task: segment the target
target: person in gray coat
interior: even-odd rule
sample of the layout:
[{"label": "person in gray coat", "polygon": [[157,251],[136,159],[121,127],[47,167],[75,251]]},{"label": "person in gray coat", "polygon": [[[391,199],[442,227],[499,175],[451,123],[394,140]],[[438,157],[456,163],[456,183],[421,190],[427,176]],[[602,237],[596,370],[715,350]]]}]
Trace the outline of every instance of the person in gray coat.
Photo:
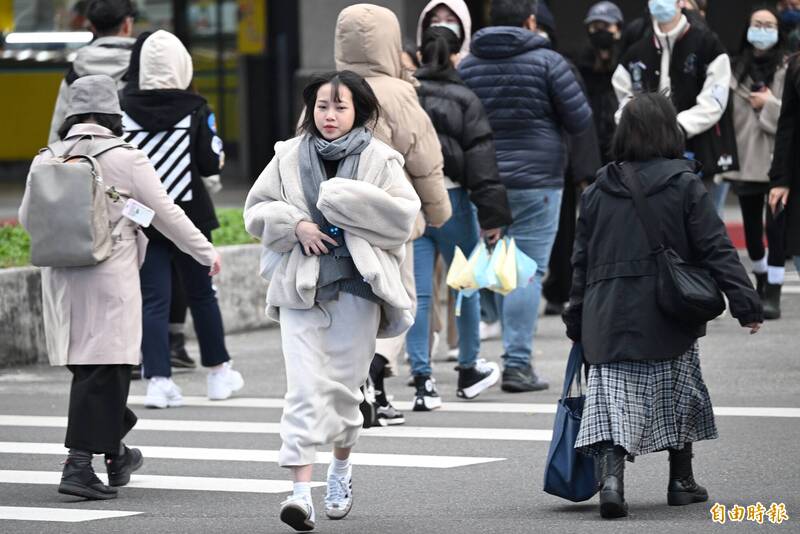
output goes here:
[{"label": "person in gray coat", "polygon": [[127,72],[132,48],[135,42],[132,36],[136,10],[131,0],[90,0],[86,13],[94,39],[90,44],[78,50],[76,58],[60,85],[49,132],[48,143],[59,141],[58,131],[66,118],[69,98],[69,86],[82,75],[104,74],[110,76],[117,84],[117,89],[121,90],[125,86],[124,76]]}]

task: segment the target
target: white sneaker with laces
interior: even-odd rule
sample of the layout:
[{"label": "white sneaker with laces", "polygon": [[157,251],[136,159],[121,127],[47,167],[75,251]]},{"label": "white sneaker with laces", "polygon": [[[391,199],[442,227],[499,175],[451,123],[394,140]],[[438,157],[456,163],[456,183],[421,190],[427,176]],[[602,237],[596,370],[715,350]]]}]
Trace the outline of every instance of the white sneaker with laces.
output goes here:
[{"label": "white sneaker with laces", "polygon": [[315,512],[310,495],[295,495],[293,494],[281,503],[280,514],[281,521],[295,529],[296,531],[305,532],[314,530],[315,526]]},{"label": "white sneaker with laces", "polygon": [[224,400],[229,398],[235,392],[241,389],[244,385],[244,381],[241,373],[232,369],[231,362],[224,362],[222,369],[209,372],[207,380],[207,391],[209,400]]},{"label": "white sneaker with laces", "polygon": [[345,518],[351,509],[353,500],[352,495],[352,464],[348,469],[346,476],[337,476],[329,471],[327,482],[327,493],[325,499],[325,508],[326,516],[330,519],[336,520]]},{"label": "white sneaker with laces", "polygon": [[163,409],[169,407],[178,407],[183,405],[183,399],[181,390],[170,377],[153,377],[149,379],[144,406],[148,408],[154,408]]}]

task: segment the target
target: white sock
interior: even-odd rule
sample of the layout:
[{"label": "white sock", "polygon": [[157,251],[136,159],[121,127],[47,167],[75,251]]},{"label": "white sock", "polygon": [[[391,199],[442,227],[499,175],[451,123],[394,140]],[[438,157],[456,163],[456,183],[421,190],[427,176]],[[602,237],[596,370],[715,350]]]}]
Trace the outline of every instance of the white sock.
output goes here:
[{"label": "white sock", "polygon": [[293,496],[301,496],[306,497],[310,499],[311,497],[311,487],[310,482],[294,482],[293,487]]},{"label": "white sock", "polygon": [[752,270],[754,273],[761,274],[768,272],[767,256],[765,255],[762,259],[758,260],[752,260]]},{"label": "white sock", "polygon": [[785,267],[768,266],[768,283],[775,285],[781,285],[784,283],[785,273]]},{"label": "white sock", "polygon": [[347,475],[350,466],[350,462],[349,458],[345,460],[339,460],[334,457],[329,467],[328,471],[329,475],[331,474],[335,475],[339,477],[343,477]]}]

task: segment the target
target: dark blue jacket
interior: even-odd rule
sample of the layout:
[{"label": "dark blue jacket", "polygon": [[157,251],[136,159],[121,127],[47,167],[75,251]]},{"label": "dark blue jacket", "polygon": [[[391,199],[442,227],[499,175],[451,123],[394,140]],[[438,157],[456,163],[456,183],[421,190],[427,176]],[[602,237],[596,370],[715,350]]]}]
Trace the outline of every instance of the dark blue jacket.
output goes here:
[{"label": "dark blue jacket", "polygon": [[476,33],[471,44],[471,54],[462,60],[459,66],[459,72],[464,81],[480,98],[488,115],[494,133],[499,172],[505,187],[513,189],[562,188],[566,160],[565,137],[563,130],[570,134],[579,134],[591,125],[592,117],[591,108],[565,59],[551,48],[548,40],[523,28],[498,26],[483,29]]}]

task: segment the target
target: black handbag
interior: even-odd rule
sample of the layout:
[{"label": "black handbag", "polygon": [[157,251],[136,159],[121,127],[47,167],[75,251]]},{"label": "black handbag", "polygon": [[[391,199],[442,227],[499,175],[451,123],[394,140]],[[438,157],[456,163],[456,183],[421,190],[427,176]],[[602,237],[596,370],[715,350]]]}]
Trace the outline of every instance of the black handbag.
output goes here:
[{"label": "black handbag", "polygon": [[702,267],[687,262],[673,249],[665,245],[660,238],[661,230],[650,209],[640,181],[629,164],[621,165],[623,181],[631,193],[636,212],[646,233],[651,252],[657,264],[656,300],[660,308],[666,315],[691,328],[699,327],[722,314],[726,307],[722,293],[710,273]]}]

